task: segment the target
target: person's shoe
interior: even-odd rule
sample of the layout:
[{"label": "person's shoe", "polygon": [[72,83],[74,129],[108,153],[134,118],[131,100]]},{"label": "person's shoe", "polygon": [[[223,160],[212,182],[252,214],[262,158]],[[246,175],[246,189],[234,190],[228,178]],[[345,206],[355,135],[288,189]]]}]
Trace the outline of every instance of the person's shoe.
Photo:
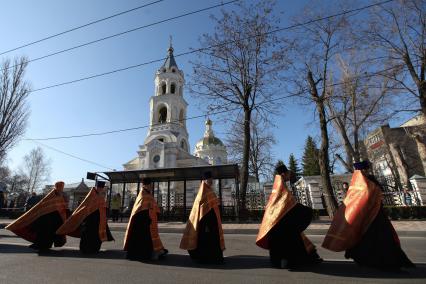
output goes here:
[{"label": "person's shoe", "polygon": [[287,268],[288,266],[288,260],[286,259],[281,259],[280,266],[281,269]]},{"label": "person's shoe", "polygon": [[166,249],[164,249],[160,251],[159,257],[160,259],[165,257],[168,253],[169,251]]},{"label": "person's shoe", "polygon": [[37,250],[38,249],[38,245],[34,243],[30,245],[29,248]]}]

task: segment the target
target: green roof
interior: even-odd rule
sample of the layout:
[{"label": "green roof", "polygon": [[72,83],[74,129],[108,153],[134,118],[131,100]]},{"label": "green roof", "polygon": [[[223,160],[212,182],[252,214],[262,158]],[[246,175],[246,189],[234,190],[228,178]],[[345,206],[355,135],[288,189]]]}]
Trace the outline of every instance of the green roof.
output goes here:
[{"label": "green roof", "polygon": [[164,62],[163,67],[170,69],[172,66],[177,67],[177,64],[174,57],[173,53],[173,49],[171,46],[168,50],[168,57],[166,59],[165,64]]},{"label": "green roof", "polygon": [[217,145],[224,146],[223,142],[219,139],[215,137],[205,137],[198,141],[203,143],[203,145]]}]

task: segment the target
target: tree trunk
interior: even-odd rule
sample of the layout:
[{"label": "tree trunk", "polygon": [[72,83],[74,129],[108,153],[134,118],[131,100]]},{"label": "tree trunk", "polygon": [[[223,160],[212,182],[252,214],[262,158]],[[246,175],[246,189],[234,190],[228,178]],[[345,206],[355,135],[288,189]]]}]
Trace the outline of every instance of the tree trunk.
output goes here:
[{"label": "tree trunk", "polygon": [[241,171],[241,194],[240,199],[241,197],[241,204],[240,202],[242,212],[245,212],[246,206],[246,195],[248,180],[249,172],[248,174],[249,162],[250,140],[250,130],[251,114],[251,110],[247,108],[245,108],[244,113],[244,126],[243,149],[243,157]]},{"label": "tree trunk", "polygon": [[420,88],[419,89],[419,99],[420,103],[421,111],[424,117],[426,117],[426,82],[424,81],[422,81],[421,84],[422,84]]},{"label": "tree trunk", "polygon": [[319,150],[319,163],[321,175],[322,184],[322,188],[327,212],[330,217],[333,217],[335,211],[337,207],[337,203],[334,196],[333,191],[332,185],[330,177],[329,158],[329,139],[328,134],[326,117],[324,103],[322,99],[316,99],[316,105],[320,121],[321,139],[321,146]]},{"label": "tree trunk", "polygon": [[400,148],[397,144],[393,143],[390,143],[389,146],[395,162],[397,171],[398,171],[402,188],[404,188],[404,186],[407,186],[409,190],[411,187],[409,180],[409,176],[408,165],[405,159],[404,158]]},{"label": "tree trunk", "polygon": [[417,147],[422,164],[424,173],[422,174],[425,175],[426,175],[426,142],[425,144],[426,139],[419,134],[415,134],[414,137],[414,139],[417,145]]},{"label": "tree trunk", "polygon": [[351,163],[349,163],[342,158],[339,154],[334,155],[336,156],[336,157],[346,169],[348,172],[353,173],[353,166],[352,168]]}]

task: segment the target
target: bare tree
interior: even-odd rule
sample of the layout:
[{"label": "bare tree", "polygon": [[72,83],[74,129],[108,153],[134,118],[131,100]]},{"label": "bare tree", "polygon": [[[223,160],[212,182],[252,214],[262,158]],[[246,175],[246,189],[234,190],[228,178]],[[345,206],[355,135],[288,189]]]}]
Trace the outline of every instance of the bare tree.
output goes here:
[{"label": "bare tree", "polygon": [[19,173],[13,173],[8,180],[9,191],[12,192],[16,193],[20,193],[24,192],[27,186],[28,182],[27,178],[23,175]]},{"label": "bare tree", "polygon": [[267,0],[248,4],[242,1],[238,5],[238,11],[223,11],[220,18],[212,17],[215,24],[214,31],[210,34],[204,34],[200,40],[202,47],[205,47],[205,52],[199,53],[199,57],[193,64],[194,72],[191,87],[193,94],[204,102],[208,100],[211,110],[228,110],[227,116],[237,117],[240,112],[243,116],[242,124],[244,130],[241,138],[243,146],[241,172],[241,207],[245,209],[245,198],[248,180],[250,157],[250,132],[253,113],[259,113],[261,118],[265,120],[270,119],[276,106],[272,99],[278,94],[277,89],[281,81],[278,77],[283,69],[285,60],[283,42],[278,38],[276,33],[272,33],[279,23],[279,19],[273,14],[275,1]]},{"label": "bare tree", "polygon": [[3,62],[0,72],[0,160],[3,160],[8,150],[10,150],[24,133],[26,126],[29,112],[26,104],[26,100],[30,90],[29,84],[24,80],[25,70],[27,66],[27,60],[23,57],[19,59],[15,59],[13,63],[9,60]]},{"label": "bare tree", "polygon": [[[389,77],[399,83],[400,87],[404,89],[403,95],[412,97],[417,99],[420,108],[411,108],[410,111],[420,111],[426,117],[426,84],[425,80],[426,62],[426,0],[398,0],[381,6],[371,12],[370,18],[371,20],[366,31],[367,39],[375,44],[378,48],[377,52],[382,55],[384,54],[384,60],[394,62],[394,66],[402,72],[394,74]],[[407,97],[408,101],[411,98]],[[402,66],[402,68],[397,67]]]},{"label": "bare tree", "polygon": [[349,54],[346,61],[342,56],[338,57],[339,72],[335,72],[336,75],[334,80],[337,84],[329,86],[329,100],[326,101],[327,110],[329,111],[333,125],[340,137],[346,153],[346,162],[339,155],[338,158],[349,172],[353,172],[352,161],[359,162],[361,157],[362,133],[365,133],[374,128],[384,124],[390,119],[393,114],[391,110],[393,105],[392,95],[395,87],[392,81],[379,75],[373,76],[364,76],[372,67],[370,62],[366,61],[360,50]]},{"label": "bare tree", "polygon": [[[397,83],[401,89],[400,111],[420,112],[426,119],[426,83],[425,78],[426,74],[426,0],[398,0],[379,7],[371,12],[369,24],[365,30],[366,39],[375,44],[377,54],[383,55],[385,62],[392,62],[395,69],[399,71],[392,74],[383,74]],[[413,133],[413,138],[418,146],[422,161],[426,161],[426,144],[426,136],[423,132]],[[423,170],[426,171],[425,165]]]},{"label": "bare tree", "polygon": [[[266,179],[272,178],[273,168],[272,146],[276,143],[273,135],[269,128],[268,124],[261,119],[257,113],[253,118],[250,127],[250,140],[249,163],[249,174],[253,175],[259,182],[261,178]],[[229,132],[226,140],[228,151],[230,155],[230,159],[237,163],[241,164],[243,157],[243,146],[241,143],[241,138],[244,134],[244,124],[236,120]]]},{"label": "bare tree", "polygon": [[21,170],[23,176],[25,176],[27,181],[26,186],[26,190],[29,192],[33,192],[41,188],[44,182],[48,181],[50,174],[50,160],[47,159],[43,151],[40,147],[36,147],[38,148],[33,149],[30,153],[24,156],[24,164]]},{"label": "bare tree", "polygon": [[316,9],[307,8],[297,21],[300,22],[304,19],[309,19],[324,18],[324,20],[305,25],[298,29],[294,35],[294,41],[292,70],[290,77],[293,83],[293,88],[299,90],[301,102],[308,107],[312,107],[316,113],[319,123],[321,142],[319,150],[319,160],[322,184],[322,188],[325,198],[325,204],[329,216],[333,216],[337,203],[333,195],[333,190],[330,177],[329,138],[329,133],[328,126],[329,118],[326,107],[330,96],[330,87],[333,83],[331,69],[336,60],[336,56],[342,53],[345,48],[346,41],[344,41],[346,30],[348,26],[347,20],[345,15],[328,18],[322,13],[326,10],[329,15],[329,11],[333,9],[333,5],[323,6],[318,4]]}]

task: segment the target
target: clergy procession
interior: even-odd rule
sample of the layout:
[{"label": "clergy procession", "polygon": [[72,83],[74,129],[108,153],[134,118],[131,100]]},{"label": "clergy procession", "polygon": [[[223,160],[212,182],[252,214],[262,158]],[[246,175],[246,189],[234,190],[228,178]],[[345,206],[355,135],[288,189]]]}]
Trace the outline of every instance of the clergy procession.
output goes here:
[{"label": "clergy procession", "polygon": [[[323,242],[322,247],[335,252],[344,252],[345,258],[352,259],[359,265],[387,271],[397,271],[402,268],[411,268],[416,267],[403,251],[397,233],[383,210],[382,199],[382,191],[379,184],[369,170],[369,161],[354,164],[355,169],[346,197],[338,209]],[[54,189],[22,216],[5,228],[18,236],[32,243],[29,247],[45,255],[49,253],[52,246],[61,247],[65,245],[67,236],[80,239],[80,250],[82,254],[98,254],[103,242],[114,241],[107,223],[107,204],[105,200],[105,182],[97,180],[96,187],[92,188],[80,205],[70,214],[63,195],[64,182],[57,182]],[[297,202],[287,185],[295,176],[285,165],[277,167],[271,195],[266,206],[255,244],[261,248],[269,250],[271,266],[280,269],[308,269],[323,262],[314,244],[304,233],[312,221],[313,216],[312,209]],[[214,191],[211,172],[204,172],[202,179],[180,242],[180,249],[186,250],[193,261],[205,265],[227,265],[223,253],[225,249],[225,238],[222,225],[219,200]],[[160,210],[153,194],[153,180],[147,177],[142,179],[142,187],[133,206],[125,234],[123,248],[126,253],[126,258],[133,261],[148,262],[166,260],[168,253],[161,240],[158,227],[158,215]]]}]

